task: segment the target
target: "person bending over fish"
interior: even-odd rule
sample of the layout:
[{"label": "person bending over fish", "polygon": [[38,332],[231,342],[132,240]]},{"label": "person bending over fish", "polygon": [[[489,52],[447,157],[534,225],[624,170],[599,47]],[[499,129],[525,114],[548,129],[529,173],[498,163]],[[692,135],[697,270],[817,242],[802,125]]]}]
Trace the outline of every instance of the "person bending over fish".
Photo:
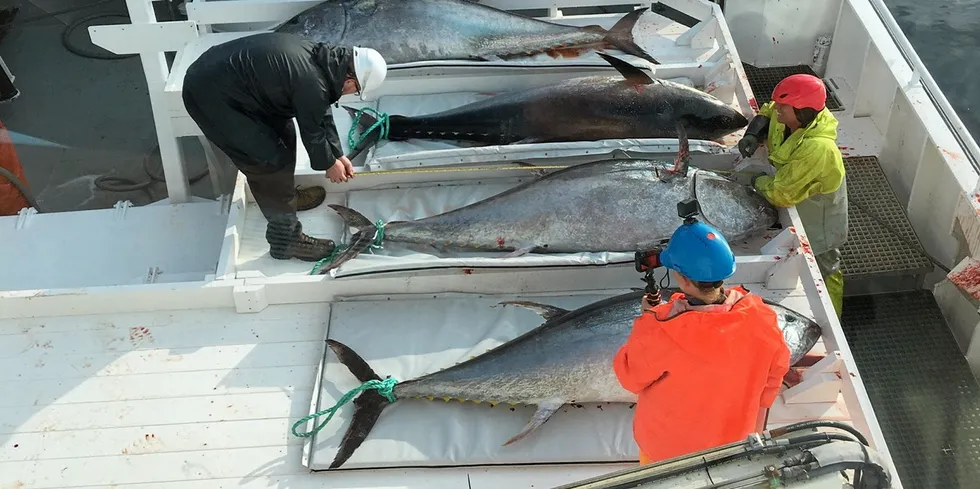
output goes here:
[{"label": "person bending over fish", "polygon": [[777,169],[774,177],[761,173],[752,178],[753,187],[774,206],[782,207],[796,206],[836,313],[840,317],[842,311],[843,281],[840,250],[846,241],[848,221],[845,173],[842,155],[836,143],[838,121],[826,107],[826,87],[820,78],[805,74],[796,74],[783,79],[774,89],[771,101],[761,107],[758,113],[749,124],[738,146],[743,157],[751,157],[763,141],[767,143],[770,163]]},{"label": "person bending over fish", "polygon": [[634,322],[628,339],[613,358],[613,369],[623,388],[638,395],[633,427],[635,441],[640,448],[640,464],[647,464],[735,442],[764,429],[766,414],[774,402],[789,366],[790,353],[783,338],[775,311],[758,296],[739,286],[724,289],[723,281],[735,273],[735,258],[725,238],[712,226],[693,220],[680,225],[659,258],[678,283],[682,293],[674,293],[667,303],[652,305],[643,298],[642,313]]},{"label": "person bending over fish", "polygon": [[296,140],[292,119],[296,118],[302,140],[314,170],[326,170],[326,175],[333,183],[345,182],[354,176],[352,164],[343,152],[330,107],[344,95],[359,93],[362,100],[385,81],[387,64],[377,51],[367,48],[331,46],[283,33],[261,33],[232,40],[210,48],[191,64],[184,79],[182,98],[188,113],[209,140],[229,156],[236,167],[245,175],[256,202],[268,222],[266,234],[272,258],[317,261],[330,255],[335,246],[333,240],[313,238],[303,233],[296,212],[317,207],[325,200],[325,191],[321,186],[299,190],[294,187]]}]

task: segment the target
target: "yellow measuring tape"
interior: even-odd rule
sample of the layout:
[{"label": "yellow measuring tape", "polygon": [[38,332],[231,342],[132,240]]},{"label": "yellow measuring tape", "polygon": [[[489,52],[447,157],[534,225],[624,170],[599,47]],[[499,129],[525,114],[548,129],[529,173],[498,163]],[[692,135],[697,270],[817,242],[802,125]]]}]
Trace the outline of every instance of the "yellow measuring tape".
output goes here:
[{"label": "yellow measuring tape", "polygon": [[[522,170],[529,171],[553,169],[564,169],[574,165],[544,165],[540,166],[512,166],[490,167],[466,167],[405,169],[393,170],[384,170],[360,172],[355,175],[359,176],[372,176],[422,173],[468,172],[485,171],[505,171]],[[704,169],[702,170],[723,174],[753,174],[757,172],[726,170]]]},{"label": "yellow measuring tape", "polygon": [[506,171],[521,170],[530,171],[546,169],[565,169],[571,165],[543,165],[541,166],[509,166],[487,167],[465,167],[431,168],[407,169],[389,170],[367,171],[357,173],[356,176],[372,176],[421,173],[443,173],[447,172]]}]

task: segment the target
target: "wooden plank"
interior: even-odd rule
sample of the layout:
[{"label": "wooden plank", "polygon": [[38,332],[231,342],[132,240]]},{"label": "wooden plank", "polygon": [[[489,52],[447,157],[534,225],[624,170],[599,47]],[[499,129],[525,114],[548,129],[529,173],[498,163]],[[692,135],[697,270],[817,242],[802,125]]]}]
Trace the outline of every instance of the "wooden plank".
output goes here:
[{"label": "wooden plank", "polygon": [[0,396],[0,407],[45,406],[81,403],[95,403],[113,400],[123,401],[128,400],[170,399],[186,397],[259,393],[311,388],[315,380],[316,366],[272,367],[249,369],[216,370],[173,373],[100,377],[89,378],[76,384],[68,380],[20,381],[0,383],[0,391],[18,393],[10,396]]},{"label": "wooden plank", "polygon": [[299,305],[281,305],[268,308],[258,315],[250,316],[237,316],[232,307],[202,308],[191,310],[161,310],[149,312],[112,313],[88,315],[60,316],[34,316],[22,318],[0,320],[0,335],[15,335],[102,330],[121,324],[149,326],[165,326],[184,323],[196,325],[228,324],[230,318],[244,322],[263,321],[294,320],[305,316],[316,310],[326,307],[316,304],[303,304]]},{"label": "wooden plank", "polygon": [[245,478],[262,475],[270,477],[290,475],[307,472],[301,464],[302,445],[190,451],[178,453],[160,453],[103,457],[78,457],[71,459],[45,460],[24,462],[0,463],[0,487],[20,487],[34,489],[51,489],[65,487],[81,487],[99,485],[157,483],[186,480],[207,480],[215,478]]},{"label": "wooden plank", "polygon": [[86,457],[95,457],[157,453],[177,453],[188,451],[233,449],[247,447],[266,447],[292,445],[302,445],[305,440],[292,435],[286,425],[291,425],[289,418],[247,420],[113,428],[51,432],[36,432],[13,434],[0,447],[0,461],[27,461],[69,459],[78,458],[82,453]]},{"label": "wooden plank", "polygon": [[255,320],[251,317],[226,315],[222,321],[196,323],[191,321],[169,326],[154,326],[147,323],[128,321],[107,323],[104,329],[78,332],[26,334],[6,337],[0,344],[0,358],[18,357],[32,349],[41,349],[57,355],[73,355],[112,351],[119,352],[168,348],[173,349],[189,349],[211,346],[253,344],[264,342],[285,342],[312,341],[322,339],[327,317],[314,313],[306,317],[297,317],[294,321],[278,320]]},{"label": "wooden plank", "polygon": [[[121,484],[91,486],[84,489],[121,489],[125,488],[142,489],[272,489],[280,488],[301,489],[364,489],[366,476],[364,471],[336,471],[329,474],[308,473],[273,476],[267,476],[263,474],[241,478],[216,478],[208,480],[183,481],[143,484],[136,486]],[[426,489],[459,489],[467,487],[467,471],[463,469],[440,469],[375,470],[370,472],[369,479],[373,488]],[[469,472],[483,471],[497,473],[507,470],[499,468],[474,469]],[[531,487],[521,484],[508,487],[508,489]],[[329,483],[324,479],[329,477]]]},{"label": "wooden plank", "polygon": [[313,391],[312,386],[291,391],[283,389],[277,392],[128,401],[119,401],[98,403],[64,404],[42,407],[37,406],[5,408],[0,408],[0,434],[98,429],[118,427],[144,427],[186,423],[196,423],[214,420],[229,421],[255,419],[281,419],[297,420],[308,414]]},{"label": "wooden plank", "polygon": [[322,357],[324,345],[322,341],[264,343],[257,345],[230,345],[202,347],[187,351],[168,349],[140,350],[124,353],[93,353],[81,355],[61,355],[42,349],[33,349],[16,357],[0,359],[0,372],[17,373],[6,378],[15,378],[20,381],[29,381],[123,375],[156,374],[205,370],[223,370],[237,368],[255,368],[317,365]]}]

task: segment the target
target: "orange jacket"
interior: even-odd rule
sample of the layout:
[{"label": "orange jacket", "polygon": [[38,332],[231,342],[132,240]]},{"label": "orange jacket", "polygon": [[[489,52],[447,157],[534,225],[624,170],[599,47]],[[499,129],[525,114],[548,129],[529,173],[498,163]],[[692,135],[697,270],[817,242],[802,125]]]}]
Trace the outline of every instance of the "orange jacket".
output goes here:
[{"label": "orange jacket", "polygon": [[742,440],[754,431],[760,410],[773,404],[789,366],[789,353],[773,309],[741,286],[727,290],[727,301],[722,305],[690,306],[681,294],[674,294],[668,302],[640,315],[635,321],[630,336],[613,360],[615,373],[624,388],[638,395],[633,427],[635,442],[650,461],[658,461]]}]

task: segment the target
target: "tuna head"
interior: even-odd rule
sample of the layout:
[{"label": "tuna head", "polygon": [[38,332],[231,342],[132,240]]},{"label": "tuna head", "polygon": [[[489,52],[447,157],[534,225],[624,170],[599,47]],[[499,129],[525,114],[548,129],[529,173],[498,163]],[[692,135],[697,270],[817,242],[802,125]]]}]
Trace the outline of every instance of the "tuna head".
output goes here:
[{"label": "tuna head", "polygon": [[745,127],[748,123],[747,118],[731,106],[708,94],[680,84],[678,90],[684,90],[691,93],[686,96],[681,95],[677,108],[679,118],[684,120],[687,126],[692,133],[707,135],[706,139],[716,139]]},{"label": "tuna head", "polygon": [[707,170],[699,170],[694,174],[695,182],[695,196],[700,204],[702,219],[720,230],[729,241],[742,239],[770,228],[776,223],[778,216],[777,210],[763,197],[750,187],[723,177]]}]

